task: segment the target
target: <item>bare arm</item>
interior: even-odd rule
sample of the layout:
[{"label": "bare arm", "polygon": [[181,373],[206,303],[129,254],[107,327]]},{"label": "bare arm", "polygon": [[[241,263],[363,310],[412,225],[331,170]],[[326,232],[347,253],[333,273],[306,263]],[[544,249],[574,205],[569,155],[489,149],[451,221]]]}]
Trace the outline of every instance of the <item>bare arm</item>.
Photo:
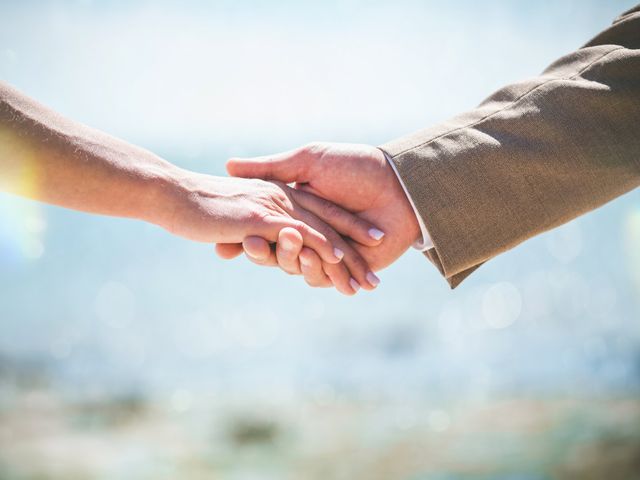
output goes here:
[{"label": "bare arm", "polygon": [[65,207],[94,213],[143,219],[160,224],[166,211],[163,192],[175,185],[180,175],[180,169],[150,152],[63,117],[0,81],[0,188],[6,191],[37,200]]},{"label": "bare arm", "polygon": [[[380,243],[369,235],[372,225],[329,203],[305,192],[299,192],[280,183],[212,176],[184,170],[145,150],[63,117],[9,86],[0,82],[0,189],[36,200],[86,212],[139,219],[161,226],[173,233],[195,241],[225,243],[241,242],[248,235],[259,235],[275,243],[281,229],[291,227],[300,233],[306,245],[316,251],[327,264],[340,264],[340,280],[344,293],[354,293],[350,283],[351,276],[365,285],[368,268],[364,261],[338,233],[349,236],[368,245]],[[338,232],[324,222],[330,222]]]}]

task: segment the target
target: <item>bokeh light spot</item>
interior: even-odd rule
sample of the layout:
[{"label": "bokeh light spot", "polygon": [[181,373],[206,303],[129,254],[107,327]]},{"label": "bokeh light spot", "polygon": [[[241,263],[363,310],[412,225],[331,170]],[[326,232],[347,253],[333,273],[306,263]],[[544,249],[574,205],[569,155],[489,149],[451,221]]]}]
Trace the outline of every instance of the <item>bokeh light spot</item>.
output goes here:
[{"label": "bokeh light spot", "polygon": [[577,222],[572,222],[555,229],[546,235],[546,245],[549,252],[552,256],[560,262],[565,264],[569,263],[581,254],[583,246],[583,239],[581,229]]},{"label": "bokeh light spot", "polygon": [[517,319],[521,312],[522,303],[521,296],[518,289],[512,284],[508,282],[500,282],[489,287],[483,296],[482,305],[482,310],[485,321],[488,326],[492,328],[499,329],[505,328],[513,324]]},{"label": "bokeh light spot", "polygon": [[442,410],[434,410],[429,413],[427,420],[429,426],[433,431],[438,432],[443,432],[447,430],[450,426],[451,421],[450,417],[448,413]]}]

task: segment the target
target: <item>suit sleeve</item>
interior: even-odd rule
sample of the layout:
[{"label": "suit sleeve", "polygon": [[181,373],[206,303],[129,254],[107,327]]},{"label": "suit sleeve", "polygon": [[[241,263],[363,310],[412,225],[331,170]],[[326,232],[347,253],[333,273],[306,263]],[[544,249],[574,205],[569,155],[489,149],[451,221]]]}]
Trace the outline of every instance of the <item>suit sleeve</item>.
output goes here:
[{"label": "suit sleeve", "polygon": [[501,88],[475,109],[439,125],[390,142],[380,147],[391,159],[428,231],[434,247],[424,253],[437,267],[453,288],[484,262],[532,237],[592,210],[640,185],[640,10],[639,6],[617,18],[613,25],[583,47],[557,60],[538,77]]}]

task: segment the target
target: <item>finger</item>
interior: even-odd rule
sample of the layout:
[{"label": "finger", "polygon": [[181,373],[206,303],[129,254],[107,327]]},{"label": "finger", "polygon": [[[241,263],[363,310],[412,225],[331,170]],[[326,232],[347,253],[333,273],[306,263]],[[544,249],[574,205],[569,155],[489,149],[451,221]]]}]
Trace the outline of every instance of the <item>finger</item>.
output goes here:
[{"label": "finger", "polygon": [[[368,290],[374,289],[378,284],[371,281],[375,276],[362,256],[343,238],[328,225],[310,212],[301,210],[296,213],[307,225],[320,232],[328,239],[330,243],[344,253],[343,259],[341,264],[344,264],[344,269],[332,269],[329,271],[325,265],[324,270],[334,283],[338,281],[343,289],[349,289],[348,286],[355,292],[360,286]],[[350,275],[345,278],[346,273]],[[338,284],[336,287],[340,289]]]},{"label": "finger", "polygon": [[243,252],[243,248],[241,244],[227,243],[221,243],[215,245],[216,254],[220,257],[224,259],[231,259],[236,257]]},{"label": "finger", "polygon": [[300,268],[306,282],[309,286],[316,287],[320,287],[324,288],[333,286],[333,284],[328,276],[324,272],[321,259],[314,251],[306,247],[303,247],[299,256]]},{"label": "finger", "polygon": [[303,246],[303,239],[301,234],[296,230],[292,228],[283,228],[278,235],[278,240],[276,246],[276,256],[278,264],[281,269],[290,274],[296,275],[301,273],[300,266],[298,258]]},{"label": "finger", "polygon": [[248,255],[245,255],[248,260],[255,264],[260,266],[271,267],[278,267],[278,265],[277,260],[275,255],[275,251],[272,251],[271,255],[266,259],[255,259]]},{"label": "finger", "polygon": [[361,288],[357,281],[353,278],[345,265],[341,263],[339,264],[330,264],[323,262],[322,267],[325,273],[337,290],[344,295],[352,296]]},{"label": "finger", "polygon": [[227,171],[232,176],[248,178],[257,178],[273,180],[278,180],[286,183],[307,181],[309,167],[312,162],[312,156],[306,153],[305,149],[299,149],[277,154],[251,158],[233,158],[229,159],[226,165]]},{"label": "finger", "polygon": [[250,236],[245,238],[241,245],[248,259],[259,265],[266,266],[277,266],[277,260],[269,242],[262,238],[257,236]]},{"label": "finger", "polygon": [[293,189],[292,194],[295,201],[302,207],[315,215],[332,227],[339,233],[350,238],[359,243],[368,246],[376,246],[380,244],[385,234],[369,222],[358,216],[331,202],[302,190],[297,190]]},{"label": "finger", "polygon": [[[316,251],[323,261],[327,263],[336,264],[340,262],[344,256],[344,250],[336,247],[329,241],[325,235],[306,223],[302,218],[289,218],[275,215],[261,219],[263,233],[258,234],[264,238],[275,239],[282,228],[290,227],[298,231],[302,236],[304,245]],[[297,214],[297,217],[301,217],[305,215],[313,215],[305,212]],[[316,220],[316,224],[323,224],[323,222]],[[336,233],[333,237],[340,237]],[[304,212],[300,208],[299,212]],[[328,230],[331,230],[329,226]]]},{"label": "finger", "polygon": [[[344,265],[341,265],[341,261],[344,256],[344,250],[333,246],[332,242],[323,234],[310,225],[310,223],[317,225],[332,236],[335,241],[340,243],[345,248],[349,247],[341,236],[312,214],[299,208],[295,214],[298,218],[285,218],[278,216],[263,217],[261,224],[264,232],[258,235],[267,238],[277,238],[277,234],[273,235],[275,230],[278,234],[283,227],[291,227],[297,230],[302,236],[304,245],[315,251],[323,261],[323,268],[338,290],[342,293],[349,295],[355,294],[358,287],[357,283],[351,276]],[[332,267],[330,272],[328,267]]]}]

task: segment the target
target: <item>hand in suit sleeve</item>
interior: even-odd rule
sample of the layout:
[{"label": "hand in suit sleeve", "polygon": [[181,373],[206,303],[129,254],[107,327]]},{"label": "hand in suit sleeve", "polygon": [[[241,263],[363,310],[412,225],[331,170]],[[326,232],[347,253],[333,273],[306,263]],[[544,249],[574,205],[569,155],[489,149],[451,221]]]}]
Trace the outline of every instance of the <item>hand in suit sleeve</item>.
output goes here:
[{"label": "hand in suit sleeve", "polygon": [[538,77],[501,88],[474,110],[441,124],[380,146],[391,161],[434,246],[424,252],[454,287],[484,262],[533,236],[558,226],[635,188],[640,184],[640,5],[618,18],[613,25],[580,49],[557,60]]}]

